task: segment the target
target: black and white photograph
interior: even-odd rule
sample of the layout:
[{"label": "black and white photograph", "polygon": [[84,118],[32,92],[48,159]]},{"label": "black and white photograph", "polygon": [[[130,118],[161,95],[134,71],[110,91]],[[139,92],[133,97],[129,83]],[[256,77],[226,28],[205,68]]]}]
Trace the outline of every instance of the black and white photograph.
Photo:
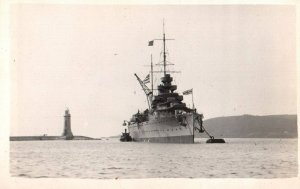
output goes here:
[{"label": "black and white photograph", "polygon": [[34,181],[44,179],[124,181],[134,179],[209,179],[256,179],[263,180],[294,179],[298,177],[297,76],[297,7],[291,4],[131,4],[13,3],[9,9],[9,101],[8,156],[8,173],[10,178]]}]

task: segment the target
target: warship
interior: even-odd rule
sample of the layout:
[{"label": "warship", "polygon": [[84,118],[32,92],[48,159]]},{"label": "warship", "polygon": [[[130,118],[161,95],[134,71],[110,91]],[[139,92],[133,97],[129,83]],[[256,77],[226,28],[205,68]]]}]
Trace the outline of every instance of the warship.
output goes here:
[{"label": "warship", "polygon": [[[171,143],[194,143],[194,131],[204,132],[212,139],[214,138],[203,128],[203,114],[199,114],[194,107],[194,102],[192,108],[190,108],[183,102],[183,95],[193,94],[191,89],[183,92],[181,96],[177,91],[177,85],[172,85],[173,78],[170,73],[173,73],[165,68],[170,64],[166,59],[166,41],[171,39],[166,39],[165,32],[163,28],[163,35],[162,39],[154,39],[153,41],[149,41],[149,46],[153,46],[154,40],[161,40],[163,43],[163,60],[159,65],[163,66],[162,73],[161,82],[157,87],[157,89],[153,89],[153,72],[152,54],[151,57],[151,71],[144,80],[140,79],[137,74],[134,74],[146,95],[149,108],[141,112],[139,111],[133,115],[129,121],[124,120],[123,126],[127,126],[129,133],[125,136],[129,135],[132,139],[132,141],[142,142]],[[151,89],[145,84],[150,83],[150,73],[151,75]],[[125,135],[124,135],[122,139],[124,142]]]}]

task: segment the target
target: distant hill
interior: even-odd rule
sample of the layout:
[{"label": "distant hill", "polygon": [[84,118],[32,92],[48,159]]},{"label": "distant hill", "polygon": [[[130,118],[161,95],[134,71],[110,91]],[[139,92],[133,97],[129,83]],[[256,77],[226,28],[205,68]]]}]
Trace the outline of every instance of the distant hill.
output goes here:
[{"label": "distant hill", "polygon": [[[279,115],[259,116],[247,115],[243,115],[239,116],[220,117],[209,119],[204,121],[204,126],[208,132],[216,138],[298,138],[297,129],[297,115]],[[204,133],[200,134],[196,132],[194,137],[207,137]]]}]

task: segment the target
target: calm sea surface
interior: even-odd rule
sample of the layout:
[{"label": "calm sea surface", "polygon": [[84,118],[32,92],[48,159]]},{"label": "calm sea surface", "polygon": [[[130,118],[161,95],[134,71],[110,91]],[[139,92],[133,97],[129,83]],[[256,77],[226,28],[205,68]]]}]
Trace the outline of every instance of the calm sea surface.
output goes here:
[{"label": "calm sea surface", "polygon": [[207,178],[211,177],[216,178],[276,178],[297,177],[297,139],[225,139],[227,143],[223,144],[206,144],[204,139],[200,139],[194,144],[170,144],[138,143],[132,142],[122,143],[115,139],[107,140],[83,141],[22,141],[10,142],[10,171],[12,176],[36,178],[49,177],[93,178],[97,179],[148,178]]}]

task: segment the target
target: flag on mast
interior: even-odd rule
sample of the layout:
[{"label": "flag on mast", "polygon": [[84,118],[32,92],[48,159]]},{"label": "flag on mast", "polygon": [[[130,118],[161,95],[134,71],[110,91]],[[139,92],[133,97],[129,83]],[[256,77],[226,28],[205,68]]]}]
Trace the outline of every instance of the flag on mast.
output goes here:
[{"label": "flag on mast", "polygon": [[193,89],[188,90],[184,91],[183,90],[183,95],[188,95],[193,93]]},{"label": "flag on mast", "polygon": [[143,81],[144,84],[150,83],[150,75],[149,73]]},{"label": "flag on mast", "polygon": [[154,40],[150,41],[149,40],[148,46],[153,46],[154,44]]}]

